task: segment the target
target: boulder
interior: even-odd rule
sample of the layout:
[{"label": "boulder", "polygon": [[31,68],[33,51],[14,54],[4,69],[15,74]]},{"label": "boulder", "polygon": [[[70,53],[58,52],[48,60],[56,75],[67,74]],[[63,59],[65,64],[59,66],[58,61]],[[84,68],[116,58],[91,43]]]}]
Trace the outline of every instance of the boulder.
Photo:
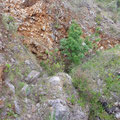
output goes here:
[{"label": "boulder", "polygon": [[40,75],[40,72],[33,70],[28,74],[27,78],[25,78],[25,80],[27,83],[31,83],[37,79]]}]

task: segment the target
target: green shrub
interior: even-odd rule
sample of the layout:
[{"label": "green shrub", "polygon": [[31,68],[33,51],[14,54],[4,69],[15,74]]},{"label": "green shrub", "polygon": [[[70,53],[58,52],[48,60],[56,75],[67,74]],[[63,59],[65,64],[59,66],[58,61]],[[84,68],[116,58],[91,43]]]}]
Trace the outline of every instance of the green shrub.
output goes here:
[{"label": "green shrub", "polygon": [[88,51],[91,46],[91,42],[87,39],[86,40],[80,37],[82,34],[82,30],[79,26],[75,21],[73,21],[69,29],[68,34],[68,38],[65,38],[60,41],[60,43],[61,53],[66,57],[69,62],[75,63],[75,64],[80,62],[80,60],[84,57],[86,52],[88,52]]},{"label": "green shrub", "polygon": [[58,57],[58,49],[56,49],[52,52],[50,52],[46,50],[46,54],[48,54],[49,58],[47,61],[42,61],[40,64],[47,72],[50,76],[53,75],[54,75],[59,72],[63,72],[64,70],[64,63],[63,63],[61,58],[60,57],[59,55]]}]

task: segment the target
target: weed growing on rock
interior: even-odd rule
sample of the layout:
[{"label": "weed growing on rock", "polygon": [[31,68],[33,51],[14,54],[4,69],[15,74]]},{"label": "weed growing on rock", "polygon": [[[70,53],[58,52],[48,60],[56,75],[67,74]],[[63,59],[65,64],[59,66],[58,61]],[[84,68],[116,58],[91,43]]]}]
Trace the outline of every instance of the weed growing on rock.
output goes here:
[{"label": "weed growing on rock", "polygon": [[15,118],[19,116],[14,112],[13,108],[13,104],[9,103],[7,103],[6,106],[8,108],[7,115],[9,117]]},{"label": "weed growing on rock", "polygon": [[59,72],[63,72],[64,70],[64,62],[63,64],[62,60],[58,54],[58,49],[56,49],[52,52],[46,51],[46,55],[47,53],[49,55],[49,59],[48,60],[44,62],[44,61],[41,62],[41,66],[46,70],[49,75],[54,75]]},{"label": "weed growing on rock", "polygon": [[25,83],[23,82],[19,82],[18,84],[20,89],[22,89],[24,87]]},{"label": "weed growing on rock", "polygon": [[68,101],[70,101],[72,105],[74,105],[76,100],[75,96],[73,94],[69,99],[68,97]]},{"label": "weed growing on rock", "polygon": [[11,65],[10,64],[6,64],[6,68],[4,72],[9,72],[10,70]]},{"label": "weed growing on rock", "polygon": [[55,112],[54,110],[53,114],[50,114],[48,120],[56,120],[55,116]]}]

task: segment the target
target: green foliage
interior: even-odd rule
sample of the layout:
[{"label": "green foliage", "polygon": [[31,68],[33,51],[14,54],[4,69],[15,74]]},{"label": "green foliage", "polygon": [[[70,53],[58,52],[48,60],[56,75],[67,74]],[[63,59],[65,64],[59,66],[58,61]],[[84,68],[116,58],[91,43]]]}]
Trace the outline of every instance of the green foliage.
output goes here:
[{"label": "green foliage", "polygon": [[95,41],[98,42],[102,39],[100,38],[96,38]]},{"label": "green foliage", "polygon": [[5,68],[4,72],[9,72],[10,70],[11,65],[10,64],[6,64],[6,68]]},{"label": "green foliage", "polygon": [[48,120],[55,120],[56,119],[55,116],[55,110],[54,113],[49,115],[49,116]]},{"label": "green foliage", "polygon": [[11,108],[13,106],[10,104],[8,104],[8,107]]},{"label": "green foliage", "polygon": [[24,87],[25,83],[23,82],[19,82],[19,88],[22,89]]},{"label": "green foliage", "polygon": [[9,70],[10,68],[10,64],[6,64],[6,66]]},{"label": "green foliage", "polygon": [[99,101],[99,100],[101,96],[102,95],[98,92],[93,91],[90,87],[89,89],[88,82],[86,79],[82,79],[77,76],[78,77],[75,77],[76,75],[73,77],[73,83],[74,87],[78,90],[80,98],[79,97],[78,104],[83,107],[87,104],[89,104],[90,108],[90,114],[89,119],[92,120],[96,118],[96,116],[98,116],[102,119],[108,120],[112,120],[110,119],[114,120],[113,116],[108,115],[105,111],[102,105]]},{"label": "green foliage", "polygon": [[[110,104],[113,104],[111,100],[112,96],[111,92],[112,93],[114,93],[118,96],[119,96],[120,90],[120,76],[116,74],[116,70],[118,70],[120,65],[120,58],[119,54],[120,46],[118,46],[116,47],[103,52],[100,52],[99,55],[94,56],[91,60],[91,58],[86,61],[78,67],[72,70],[73,84],[78,91],[79,93],[80,98],[77,103],[84,107],[87,104],[89,104],[90,108],[90,120],[96,119],[94,118],[98,115],[101,119],[106,120],[112,120],[116,119],[111,115],[108,115],[105,111],[101,104],[100,105],[99,99],[103,96],[109,100]],[[103,81],[103,85],[101,85],[99,86],[97,82],[92,82],[97,80],[100,79]],[[96,88],[99,90],[99,89],[103,89],[101,93],[97,92],[95,92]]]},{"label": "green foliage", "polygon": [[112,96],[111,95],[111,92],[116,92],[114,93],[119,94],[120,90],[120,76],[114,75],[113,73],[109,73],[108,76],[105,77],[106,87],[104,89],[104,94],[108,97]]},{"label": "green foliage", "polygon": [[65,38],[60,41],[60,44],[61,52],[67,59],[69,61],[76,64],[77,62],[78,64],[83,57],[84,57],[86,52],[88,52],[89,48],[91,48],[91,43],[88,39],[84,39],[80,37],[82,35],[82,31],[78,24],[74,21],[73,21],[69,29],[68,34],[68,38],[65,39]]},{"label": "green foliage", "polygon": [[100,29],[102,28],[98,27],[97,27],[95,32],[98,33],[100,33]]},{"label": "green foliage", "polygon": [[10,117],[15,118],[19,116],[14,112],[13,107],[11,103],[8,103],[7,106],[8,107],[7,116]]},{"label": "green foliage", "polygon": [[57,22],[54,26],[57,30],[60,26]]},{"label": "green foliage", "polygon": [[69,99],[68,97],[68,101],[70,101],[72,105],[74,105],[76,100],[74,95],[72,95]]},{"label": "green foliage", "polygon": [[15,111],[11,110],[7,112],[7,115],[11,117],[14,117],[15,118],[19,116],[13,112]]},{"label": "green foliage", "polygon": [[52,62],[48,60],[44,62],[42,60],[41,65],[44,69],[45,69],[50,76],[53,75],[54,75],[59,72],[63,72],[64,66],[63,64],[58,62],[54,63],[50,63]]},{"label": "green foliage", "polygon": [[59,72],[63,72],[64,70],[64,63],[63,63],[61,58],[60,57],[59,55],[58,57],[58,49],[56,49],[52,52],[50,52],[46,50],[46,54],[48,54],[49,58],[47,61],[42,61],[40,64],[47,72],[50,76],[53,75],[54,75]]}]

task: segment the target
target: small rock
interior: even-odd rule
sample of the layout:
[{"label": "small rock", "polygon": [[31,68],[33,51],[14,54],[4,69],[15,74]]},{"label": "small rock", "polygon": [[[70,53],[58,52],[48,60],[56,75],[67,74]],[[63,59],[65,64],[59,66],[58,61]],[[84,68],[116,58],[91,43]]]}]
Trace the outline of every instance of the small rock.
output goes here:
[{"label": "small rock", "polygon": [[0,31],[0,38],[2,38],[2,33]]},{"label": "small rock", "polygon": [[48,76],[48,74],[43,74],[43,78],[47,78]]},{"label": "small rock", "polygon": [[50,78],[49,82],[54,85],[56,85],[60,83],[60,78],[57,76],[53,76],[55,77]]},{"label": "small rock", "polygon": [[6,84],[12,92],[14,95],[15,93],[15,89],[14,85],[10,84],[12,83],[6,82]]},{"label": "small rock", "polygon": [[119,107],[115,107],[114,113],[116,113],[120,112],[120,111]]},{"label": "small rock", "polygon": [[60,120],[58,119],[64,120],[68,120],[69,118],[68,119],[69,114],[69,110],[65,104],[66,104],[65,101],[58,99],[56,100],[51,100],[50,99],[49,104],[54,108],[53,115],[55,114],[55,118],[56,116],[55,120]]},{"label": "small rock", "polygon": [[37,103],[36,106],[37,107],[39,108],[40,107],[40,103]]},{"label": "small rock", "polygon": [[0,65],[4,64],[5,62],[5,56],[4,55],[0,53]]},{"label": "small rock", "polygon": [[46,29],[45,25],[44,27],[43,25],[42,30],[45,31]]},{"label": "small rock", "polygon": [[44,96],[48,94],[47,93],[43,91],[44,92],[39,93]]},{"label": "small rock", "polygon": [[34,70],[30,72],[28,76],[25,80],[26,82],[31,83],[32,82],[40,76],[40,72]]},{"label": "small rock", "polygon": [[28,60],[26,60],[25,63],[26,65],[30,65],[32,63]]},{"label": "small rock", "polygon": [[119,102],[115,102],[114,104],[115,106],[119,106]]},{"label": "small rock", "polygon": [[30,89],[28,85],[27,84],[25,85],[24,86],[21,91],[22,93],[22,95],[27,96],[30,94]]},{"label": "small rock", "polygon": [[19,117],[14,120],[21,120],[21,118]]},{"label": "small rock", "polygon": [[0,49],[1,51],[4,47],[1,41],[0,42]]},{"label": "small rock", "polygon": [[15,61],[12,57],[11,59],[11,62],[14,63],[15,63]]},{"label": "small rock", "polygon": [[115,114],[115,117],[118,119],[120,119],[120,113],[116,113],[118,114]]},{"label": "small rock", "polygon": [[120,75],[120,71],[119,69],[116,73],[119,77]]},{"label": "small rock", "polygon": [[84,46],[86,46],[86,43],[84,42],[81,44]]},{"label": "small rock", "polygon": [[33,104],[32,106],[32,112],[34,113],[36,110],[36,108]]},{"label": "small rock", "polygon": [[55,39],[55,35],[53,33],[51,36],[54,41]]},{"label": "small rock", "polygon": [[42,37],[45,35],[41,34],[41,38]]},{"label": "small rock", "polygon": [[30,120],[31,116],[30,113],[29,115],[28,113],[27,116]]},{"label": "small rock", "polygon": [[103,50],[105,48],[102,46],[101,45],[100,50]]},{"label": "small rock", "polygon": [[7,116],[7,111],[5,109],[1,114],[2,118],[3,117]]},{"label": "small rock", "polygon": [[17,101],[15,99],[14,103],[15,107],[15,112],[20,115],[21,111]]}]

